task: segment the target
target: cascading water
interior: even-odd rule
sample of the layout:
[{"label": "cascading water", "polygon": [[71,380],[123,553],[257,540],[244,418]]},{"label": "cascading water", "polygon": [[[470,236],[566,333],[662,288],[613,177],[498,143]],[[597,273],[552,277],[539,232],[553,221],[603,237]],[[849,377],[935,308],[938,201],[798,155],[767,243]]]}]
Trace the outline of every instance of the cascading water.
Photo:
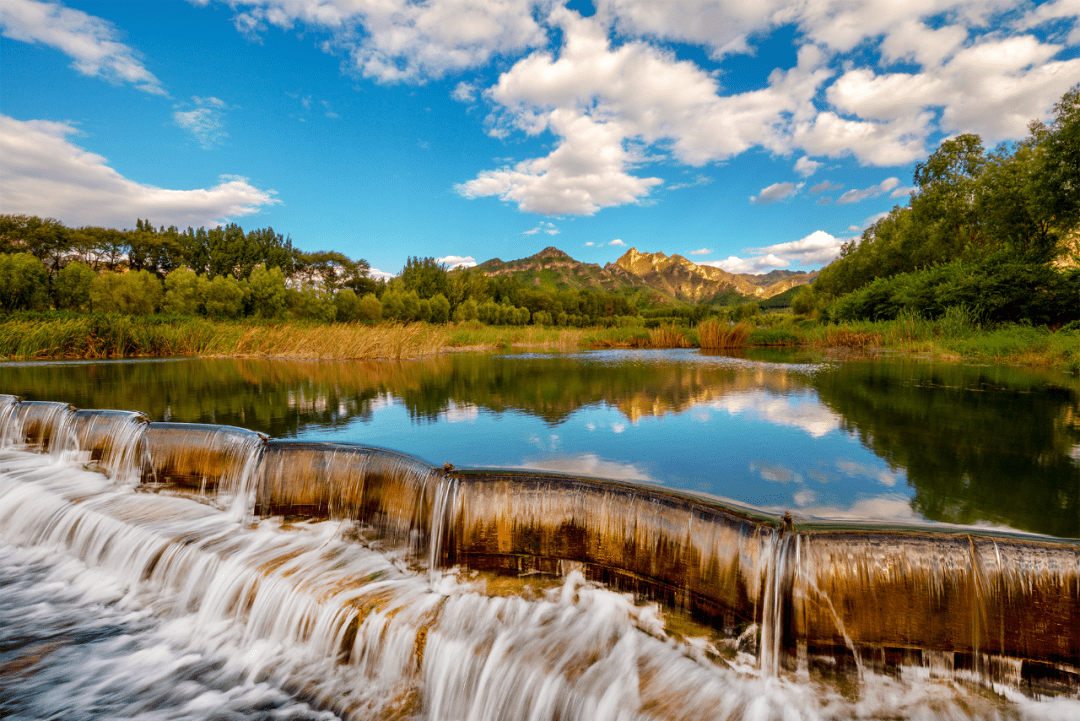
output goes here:
[{"label": "cascading water", "polygon": [[[755,512],[656,489],[564,476],[432,468],[407,456],[360,446],[270,441],[235,428],[145,422],[132,414],[81,412],[73,414],[79,448],[135,449],[139,444],[119,437],[144,429],[146,491],[135,493],[115,479],[21,450],[0,450],[0,704],[0,715],[13,718],[220,718],[230,715],[287,718],[506,720],[529,719],[1068,718],[1080,713],[1077,658],[1080,640],[1080,549],[1052,540],[870,529],[798,528]],[[862,663],[852,687],[826,683],[848,652]],[[97,464],[111,474],[130,473],[129,450],[102,452]],[[586,576],[665,601],[666,609],[587,581]],[[508,583],[470,568],[523,573]],[[0,434],[17,413],[0,402]],[[1019,692],[1025,690],[1064,694],[1039,701]],[[114,434],[112,446],[93,438]],[[977,690],[982,682],[1001,695]]]}]

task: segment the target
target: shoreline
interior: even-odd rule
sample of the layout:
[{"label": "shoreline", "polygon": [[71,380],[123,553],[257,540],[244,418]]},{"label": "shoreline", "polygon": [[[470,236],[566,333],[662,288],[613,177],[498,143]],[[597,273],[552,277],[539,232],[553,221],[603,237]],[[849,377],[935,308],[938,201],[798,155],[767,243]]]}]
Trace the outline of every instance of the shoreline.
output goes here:
[{"label": "shoreline", "polygon": [[[225,321],[169,316],[15,314],[0,319],[0,359],[12,361],[187,357],[272,358],[298,360],[403,360],[451,352],[486,352],[512,349],[566,351],[612,349],[702,348],[697,329],[667,326],[649,330],[642,326],[574,328],[542,326],[484,326],[474,323],[435,325],[420,322],[382,324]],[[745,326],[745,335],[729,347],[704,350],[799,348],[820,351],[856,351],[859,355],[886,353],[939,362],[1049,368],[1080,376],[1080,332],[1021,326],[944,332],[929,320],[916,327],[902,321],[870,322],[826,325],[780,317],[778,322],[765,316],[770,325]]]}]

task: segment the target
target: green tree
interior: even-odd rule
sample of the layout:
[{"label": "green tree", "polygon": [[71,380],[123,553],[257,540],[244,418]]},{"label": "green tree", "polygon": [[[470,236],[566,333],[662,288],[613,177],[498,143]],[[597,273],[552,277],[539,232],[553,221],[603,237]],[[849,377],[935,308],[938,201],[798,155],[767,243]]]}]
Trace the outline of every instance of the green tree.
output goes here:
[{"label": "green tree", "polygon": [[55,285],[56,304],[58,308],[74,310],[88,310],[90,306],[90,288],[97,275],[89,265],[78,261],[74,261],[67,264],[57,275]]},{"label": "green tree", "polygon": [[337,293],[334,300],[336,308],[336,314],[335,319],[340,322],[344,322],[353,321],[359,319],[361,312],[361,301],[356,295],[354,291],[348,288],[344,288]]},{"label": "green tree", "polygon": [[292,318],[324,322],[331,322],[335,320],[337,311],[333,294],[329,291],[309,285],[305,285],[298,289],[286,289],[286,299]]},{"label": "green tree", "polygon": [[456,307],[453,313],[453,320],[457,322],[473,321],[478,319],[478,302],[473,298],[469,298]]},{"label": "green tree", "polygon": [[246,293],[244,287],[231,275],[219,276],[213,278],[205,287],[204,307],[207,317],[221,319],[233,319],[239,317],[243,311]]},{"label": "green tree", "polygon": [[268,267],[264,264],[258,264],[250,273],[247,283],[250,315],[259,318],[279,319],[284,317],[287,309],[286,292],[286,282],[284,273],[280,267]]},{"label": "green tree", "polygon": [[49,268],[58,268],[63,255],[69,250],[68,229],[59,221],[51,218],[43,219],[36,216],[18,215],[0,215],[0,251],[7,253],[28,252],[45,264]]},{"label": "green tree", "polygon": [[145,270],[124,273],[108,272],[96,277],[91,284],[90,293],[91,305],[94,310],[109,312],[117,312],[132,315],[146,315],[154,313],[161,304],[163,293],[162,282],[153,274]]},{"label": "green tree", "polygon": [[419,299],[429,299],[438,294],[447,295],[450,291],[450,281],[448,272],[445,265],[438,263],[433,257],[418,258],[409,256],[405,265],[398,278],[405,290],[416,292]]},{"label": "green tree", "polygon": [[49,305],[49,278],[44,264],[32,254],[24,252],[20,253],[0,255],[0,305],[5,311],[20,310],[46,310]]},{"label": "green tree", "polygon": [[198,275],[189,268],[182,266],[169,273],[164,282],[165,291],[162,308],[163,312],[192,316],[200,315],[204,309],[204,304],[208,290],[208,283],[205,276]]},{"label": "green tree", "polygon": [[431,308],[431,316],[430,321],[434,323],[444,323],[448,321],[450,316],[450,301],[441,293],[436,295],[430,300]]},{"label": "green tree", "polygon": [[360,305],[360,312],[358,316],[359,320],[370,322],[375,322],[380,321],[383,315],[381,301],[372,293],[368,293],[361,298]]}]

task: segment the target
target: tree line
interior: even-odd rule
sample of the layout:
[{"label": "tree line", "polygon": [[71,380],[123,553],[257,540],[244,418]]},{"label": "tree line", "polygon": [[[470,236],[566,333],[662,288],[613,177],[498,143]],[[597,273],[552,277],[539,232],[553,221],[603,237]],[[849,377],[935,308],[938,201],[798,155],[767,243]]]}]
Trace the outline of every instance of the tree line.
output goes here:
[{"label": "tree line", "polygon": [[1051,123],[1031,122],[1026,139],[987,150],[978,134],[964,134],[944,141],[914,172],[915,189],[907,207],[897,207],[843,247],[839,258],[822,270],[817,280],[794,298],[795,312],[819,312],[826,320],[891,319],[906,311],[937,318],[949,308],[963,306],[981,322],[1015,321],[1052,324],[1080,318],[1080,278],[1075,271],[1054,266],[1055,258],[1080,251],[1080,95],[1080,84],[1068,91],[1055,106]]},{"label": "tree line", "polygon": [[511,276],[491,277],[472,269],[451,271],[433,258],[410,257],[398,278],[371,279],[369,262],[331,251],[303,252],[270,227],[246,232],[236,223],[212,229],[155,228],[150,221],[139,219],[133,231],[94,227],[69,228],[59,221],[23,215],[1,215],[0,220],[0,309],[5,311],[58,309],[82,312],[114,312],[137,315],[167,313],[223,319],[252,318],[374,322],[383,319],[436,322],[475,320],[490,325],[617,325],[638,322],[640,310],[621,294],[572,289],[551,291],[529,287]]}]

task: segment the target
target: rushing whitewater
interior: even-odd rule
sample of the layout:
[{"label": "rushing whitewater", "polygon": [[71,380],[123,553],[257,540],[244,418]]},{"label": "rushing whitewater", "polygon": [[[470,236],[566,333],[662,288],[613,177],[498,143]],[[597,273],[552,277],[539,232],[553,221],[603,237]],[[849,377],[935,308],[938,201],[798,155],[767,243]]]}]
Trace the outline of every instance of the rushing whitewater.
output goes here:
[{"label": "rushing whitewater", "polygon": [[[234,428],[148,423],[138,415],[44,407],[0,398],[0,579],[0,714],[10,718],[149,718],[519,719],[1076,718],[1080,711],[1075,679],[1077,549],[1039,539],[939,537],[831,530],[805,533],[751,512],[598,481],[431,468],[402,455],[346,445],[276,442]],[[946,632],[891,618],[880,605],[891,595],[910,617],[929,605],[961,640],[934,638]],[[1058,647],[1027,648],[1048,623]],[[586,577],[641,591],[637,596],[617,592]],[[1005,626],[1044,613],[1018,634]],[[508,587],[500,581],[512,567],[516,577]]]}]

